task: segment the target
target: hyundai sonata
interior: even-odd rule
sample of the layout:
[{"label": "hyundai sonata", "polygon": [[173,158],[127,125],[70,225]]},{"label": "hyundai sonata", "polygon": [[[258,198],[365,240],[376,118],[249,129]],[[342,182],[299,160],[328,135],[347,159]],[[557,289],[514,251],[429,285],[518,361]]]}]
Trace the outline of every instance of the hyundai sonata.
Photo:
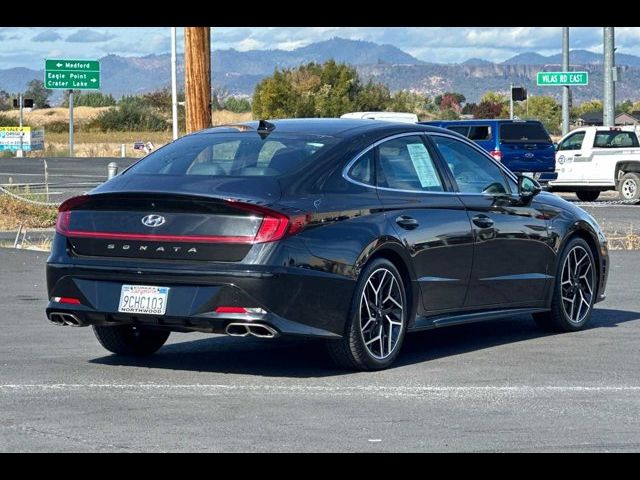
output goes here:
[{"label": "hyundai sonata", "polygon": [[148,355],[162,347],[171,332],[204,332],[246,337],[300,336],[323,339],[331,356],[341,367],[368,370],[386,368],[399,356],[405,333],[529,313],[544,328],[565,331],[581,330],[589,321],[594,304],[603,299],[608,270],[606,238],[593,218],[583,210],[543,190],[533,179],[513,174],[478,146],[454,132],[429,126],[354,119],[295,119],[221,126],[182,137],[152,153],[86,195],[72,198],[61,205],[47,271],[49,303],[45,311],[49,320],[58,325],[91,326],[102,346],[121,355]]}]

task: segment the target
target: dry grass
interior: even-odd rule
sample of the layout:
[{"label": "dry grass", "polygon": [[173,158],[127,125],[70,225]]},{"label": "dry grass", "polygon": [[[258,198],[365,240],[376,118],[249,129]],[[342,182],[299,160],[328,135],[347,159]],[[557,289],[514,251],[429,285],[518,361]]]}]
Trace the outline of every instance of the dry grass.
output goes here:
[{"label": "dry grass", "polygon": [[[111,107],[75,107],[74,112],[74,120],[78,128],[74,135],[74,154],[79,157],[112,156],[117,157],[121,155],[121,144],[125,144],[126,148],[125,155],[131,157],[141,157],[145,155],[142,150],[133,150],[134,141],[152,142],[156,149],[171,141],[172,136],[171,131],[161,132],[98,132],[84,131],[82,127],[101,112]],[[46,132],[47,124],[54,122],[68,122],[68,108],[53,108],[49,109],[37,109],[31,112],[25,113],[25,123],[35,127],[45,127],[45,151],[31,152],[29,156],[39,157],[46,156],[68,156],[68,133],[60,133]],[[252,117],[251,113],[237,113],[223,110],[212,112],[212,125],[217,125],[250,121]],[[18,110],[6,112],[7,116],[15,118],[17,126]],[[185,131],[179,134],[184,135]]]},{"label": "dry grass", "polygon": [[[58,107],[60,108],[36,109],[29,112],[25,111],[23,115],[24,122],[30,126],[39,127],[45,126],[49,123],[63,121],[68,123],[69,117],[69,109],[65,107]],[[85,123],[93,119],[101,112],[108,109],[110,107],[91,107],[82,106],[74,108],[74,122]],[[19,116],[19,110],[11,110],[3,113],[8,117],[15,119],[17,124]]]},{"label": "dry grass", "polygon": [[15,230],[21,225],[27,228],[52,228],[55,224],[57,213],[57,208],[53,207],[47,207],[35,205],[14,199],[4,194],[0,194],[0,230]]}]

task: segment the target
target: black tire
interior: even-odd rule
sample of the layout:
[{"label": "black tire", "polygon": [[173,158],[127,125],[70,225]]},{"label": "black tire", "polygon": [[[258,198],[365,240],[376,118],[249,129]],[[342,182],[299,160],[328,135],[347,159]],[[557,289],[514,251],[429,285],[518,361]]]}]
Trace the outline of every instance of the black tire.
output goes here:
[{"label": "black tire", "polygon": [[600,195],[601,191],[583,190],[575,192],[579,200],[587,202],[595,201]]},{"label": "black tire", "polygon": [[[597,284],[597,271],[593,255],[587,242],[581,238],[575,237],[568,242],[563,249],[557,271],[550,311],[534,314],[534,319],[539,326],[548,331],[565,332],[581,330],[586,326],[591,317],[595,300]],[[575,250],[581,254],[586,253],[585,260],[577,262],[585,272],[587,267],[581,263],[588,259],[590,266],[591,277],[587,281],[591,281],[591,296],[579,294],[585,301],[580,300],[580,308],[584,308],[584,303],[588,304],[588,310],[583,317],[581,310],[575,311],[570,309],[571,303],[563,299],[563,289],[569,289],[566,299],[573,295],[574,302],[579,296],[571,291],[572,285],[563,287],[563,272],[567,258]],[[577,280],[580,284],[585,285],[581,280]],[[571,319],[571,315],[577,318]]]},{"label": "black tire", "polygon": [[634,172],[629,172],[624,174],[620,180],[618,186],[618,191],[621,198],[625,200],[640,200],[640,175]]},{"label": "black tire", "polygon": [[[343,338],[339,340],[327,340],[326,345],[330,356],[338,367],[353,370],[379,370],[387,368],[394,362],[400,352],[406,331],[409,306],[407,302],[407,296],[402,277],[393,263],[383,258],[376,258],[363,268],[356,286]],[[384,277],[381,289],[389,286],[389,293],[393,289],[398,298],[402,298],[400,314],[396,307],[393,313],[389,312],[400,325],[392,325],[390,320],[387,324],[385,310],[378,311],[372,327],[362,332],[361,326],[366,327],[370,318],[365,321],[365,326],[361,321],[361,309],[368,308],[363,302],[363,294],[370,278],[374,280],[381,277],[385,271],[392,275],[397,284],[397,289]],[[369,331],[373,331],[380,326],[379,335],[382,339],[379,345],[381,352],[380,358],[376,357],[365,343],[365,337]],[[396,337],[393,347],[388,348],[389,354],[384,357],[384,348],[392,343]],[[389,328],[391,339],[387,344],[388,335],[384,336],[385,328]],[[372,349],[378,348],[372,345]]]},{"label": "black tire", "polygon": [[94,333],[101,345],[106,349],[116,354],[131,356],[146,356],[154,353],[163,346],[170,334],[170,331],[156,330],[142,328],[129,325],[118,325],[116,326],[93,326]]}]

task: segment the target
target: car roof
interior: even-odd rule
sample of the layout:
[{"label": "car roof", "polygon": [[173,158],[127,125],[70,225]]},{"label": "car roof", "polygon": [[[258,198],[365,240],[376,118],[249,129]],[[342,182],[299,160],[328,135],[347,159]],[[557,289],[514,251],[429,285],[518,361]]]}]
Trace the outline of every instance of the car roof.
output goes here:
[{"label": "car roof", "polygon": [[[299,133],[341,137],[355,134],[379,132],[384,133],[399,133],[407,131],[444,131],[440,128],[416,123],[396,122],[380,120],[345,118],[302,118],[294,119],[267,120],[275,126],[275,132],[284,133]],[[193,134],[203,134],[237,132],[245,130],[255,132],[259,124],[259,120],[234,124],[227,124],[198,131]]]},{"label": "car roof", "polygon": [[418,122],[424,124],[448,124],[481,123],[532,123],[530,122],[540,123],[540,120],[509,119],[469,119],[465,120],[435,120],[426,122]]}]

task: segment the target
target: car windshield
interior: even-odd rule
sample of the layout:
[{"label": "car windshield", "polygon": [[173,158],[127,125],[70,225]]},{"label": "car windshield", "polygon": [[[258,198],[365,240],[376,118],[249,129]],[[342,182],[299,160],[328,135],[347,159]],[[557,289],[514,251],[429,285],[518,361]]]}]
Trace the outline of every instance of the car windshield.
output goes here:
[{"label": "car windshield", "polygon": [[551,143],[551,140],[543,125],[537,122],[524,122],[522,123],[505,123],[500,126],[500,140],[506,142],[540,142]]},{"label": "car windshield", "polygon": [[126,173],[153,175],[193,175],[216,176],[278,176],[298,170],[314,161],[320,151],[338,142],[335,137],[304,134],[279,134],[274,132],[263,139],[254,131],[226,133],[204,133],[184,137],[152,153],[131,167]]}]

